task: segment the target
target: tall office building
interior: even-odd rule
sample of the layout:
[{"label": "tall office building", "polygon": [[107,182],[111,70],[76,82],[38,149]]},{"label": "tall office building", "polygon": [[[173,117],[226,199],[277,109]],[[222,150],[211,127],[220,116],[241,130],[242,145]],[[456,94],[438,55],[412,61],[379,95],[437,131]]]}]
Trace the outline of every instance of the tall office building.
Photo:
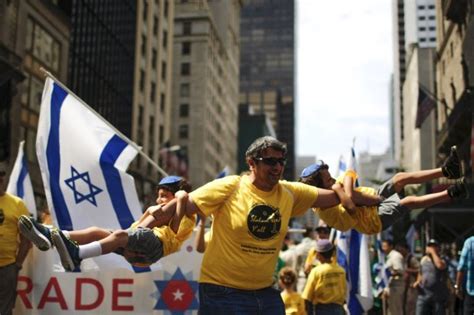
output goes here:
[{"label": "tall office building", "polygon": [[247,1],[242,9],[241,24],[240,104],[250,104],[256,112],[265,112],[271,120],[279,140],[286,142],[288,146],[288,161],[285,171],[284,178],[293,180],[295,176],[294,171],[295,144],[294,77],[295,68],[294,53],[294,1],[279,0],[275,1],[264,0],[260,1]]},{"label": "tall office building", "polygon": [[25,140],[25,147],[26,155],[29,161],[29,169],[39,209],[45,207],[45,202],[40,171],[37,163],[35,145],[37,127],[44,82],[44,74],[40,71],[41,67],[46,69],[63,82],[66,82],[68,69],[67,65],[69,49],[69,23],[71,11],[71,1],[67,0],[18,1],[0,1],[0,139],[0,161],[12,166],[15,159],[20,141]]},{"label": "tall office building", "polygon": [[392,87],[393,89],[393,119],[393,139],[390,139],[394,146],[393,150],[395,159],[399,161],[403,158],[403,147],[402,143],[405,136],[403,90],[403,85],[406,74],[407,52],[410,46],[415,43],[421,48],[429,48],[436,47],[436,19],[435,0],[417,0],[413,1],[401,0],[392,0],[393,27],[394,70]]},{"label": "tall office building", "polygon": [[173,101],[171,143],[179,146],[186,151],[189,158],[189,177],[194,188],[211,180],[226,166],[234,173],[236,169],[238,104],[240,16],[241,0],[197,0],[195,1],[183,1],[175,4],[175,20],[173,70]]},{"label": "tall office building", "polygon": [[[135,52],[134,56],[135,60],[133,92],[133,105],[132,138],[152,160],[157,162],[162,168],[166,168],[163,159],[160,159],[160,151],[164,150],[164,143],[170,140],[171,94],[174,21],[174,0],[164,0],[148,1],[142,0],[137,2],[137,20]],[[141,198],[146,203],[154,201],[156,183],[160,175],[150,163],[138,156],[132,166],[131,170],[135,178],[137,190]],[[172,170],[166,169],[166,171],[172,172]]]},{"label": "tall office building", "polygon": [[110,122],[119,130],[127,136],[131,136],[131,126],[135,56],[136,20],[136,0],[74,0],[72,8],[71,29],[69,63],[69,88]]}]

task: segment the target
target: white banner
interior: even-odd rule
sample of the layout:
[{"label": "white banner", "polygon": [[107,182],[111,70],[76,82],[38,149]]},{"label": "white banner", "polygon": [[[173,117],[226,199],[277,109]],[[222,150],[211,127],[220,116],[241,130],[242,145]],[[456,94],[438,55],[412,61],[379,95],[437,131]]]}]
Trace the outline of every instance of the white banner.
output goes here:
[{"label": "white banner", "polygon": [[[132,314],[197,314],[198,304],[198,281],[202,257],[193,247],[194,234],[182,247],[180,252],[173,254],[162,259],[155,266],[154,271],[142,273],[136,273],[130,270],[113,268],[82,272],[64,272],[60,264],[58,254],[53,250],[42,252],[34,248],[30,254],[19,277],[18,286],[18,294],[14,314],[18,315],[41,314]],[[125,261],[122,257],[114,254],[108,256],[115,256]]]}]

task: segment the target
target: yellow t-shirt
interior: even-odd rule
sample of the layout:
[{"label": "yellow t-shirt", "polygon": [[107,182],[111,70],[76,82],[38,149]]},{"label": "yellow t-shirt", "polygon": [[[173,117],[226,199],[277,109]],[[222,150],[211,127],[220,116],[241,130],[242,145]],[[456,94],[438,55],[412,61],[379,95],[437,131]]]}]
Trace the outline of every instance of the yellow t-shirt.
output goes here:
[{"label": "yellow t-shirt", "polygon": [[[313,268],[318,265],[321,264],[319,260],[316,259],[316,255],[317,253],[315,248],[313,247],[309,249],[307,257],[304,265],[311,264],[313,265]],[[335,262],[337,261],[337,252],[335,249],[333,252],[332,261]]]},{"label": "yellow t-shirt", "polygon": [[281,296],[285,306],[285,314],[288,315],[306,315],[305,304],[304,300],[299,293],[295,292],[290,293],[290,294],[282,290],[281,295]]},{"label": "yellow t-shirt", "polygon": [[209,283],[250,290],[268,287],[272,284],[272,277],[282,243],[287,231],[290,217],[304,214],[316,201],[318,194],[317,188],[300,183],[281,181],[269,192],[261,191],[251,183],[248,176],[230,176],[215,180],[190,193],[190,198],[206,216],[213,215],[213,221],[211,229],[212,236],[204,255],[201,270],[200,282]]},{"label": "yellow t-shirt", "polygon": [[15,263],[19,242],[18,218],[22,215],[30,215],[23,201],[19,198],[10,194],[6,193],[2,196],[0,196],[0,267]]},{"label": "yellow t-shirt", "polygon": [[329,263],[323,263],[313,268],[308,278],[302,296],[303,298],[315,304],[323,304],[334,303],[342,305],[345,300],[347,287],[345,270],[337,264]]}]

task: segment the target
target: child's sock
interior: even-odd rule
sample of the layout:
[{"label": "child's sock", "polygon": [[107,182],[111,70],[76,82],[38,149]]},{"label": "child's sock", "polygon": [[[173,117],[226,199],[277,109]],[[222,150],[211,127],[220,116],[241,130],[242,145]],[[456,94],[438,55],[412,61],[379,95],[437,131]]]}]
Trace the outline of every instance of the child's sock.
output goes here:
[{"label": "child's sock", "polygon": [[102,250],[101,245],[98,240],[88,244],[82,245],[79,246],[79,257],[82,259],[94,257],[99,256],[102,254]]}]

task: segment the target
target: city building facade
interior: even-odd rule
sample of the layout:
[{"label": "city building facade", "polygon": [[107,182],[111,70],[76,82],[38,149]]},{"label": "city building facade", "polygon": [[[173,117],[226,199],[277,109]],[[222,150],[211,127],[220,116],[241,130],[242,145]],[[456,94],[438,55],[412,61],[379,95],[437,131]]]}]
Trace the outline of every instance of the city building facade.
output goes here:
[{"label": "city building facade", "polygon": [[237,138],[240,43],[240,19],[241,1],[197,0],[176,3],[175,10],[174,54],[173,61],[172,121],[170,138],[172,145],[178,145],[187,154],[189,165],[189,179],[195,188],[215,178],[226,165],[233,174],[237,168]]}]

